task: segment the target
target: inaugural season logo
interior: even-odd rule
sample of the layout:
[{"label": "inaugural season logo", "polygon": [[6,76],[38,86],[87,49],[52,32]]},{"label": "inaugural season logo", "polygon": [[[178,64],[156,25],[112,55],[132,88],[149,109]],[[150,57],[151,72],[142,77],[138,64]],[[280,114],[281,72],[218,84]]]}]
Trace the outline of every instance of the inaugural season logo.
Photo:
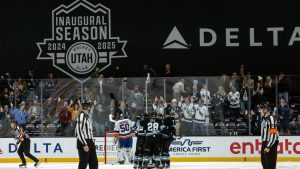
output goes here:
[{"label": "inaugural season logo", "polygon": [[111,65],[111,58],[123,58],[128,56],[124,50],[127,41],[123,41],[119,40],[119,37],[111,37],[111,20],[110,9],[109,9],[101,4],[94,5],[85,0],[78,0],[68,6],[62,5],[52,11],[52,38],[46,39],[41,43],[37,43],[40,51],[38,55],[37,59],[47,59],[52,60],[53,66],[78,81],[86,81],[90,76],[91,72],[96,66],[100,68],[101,71],[105,69]]}]

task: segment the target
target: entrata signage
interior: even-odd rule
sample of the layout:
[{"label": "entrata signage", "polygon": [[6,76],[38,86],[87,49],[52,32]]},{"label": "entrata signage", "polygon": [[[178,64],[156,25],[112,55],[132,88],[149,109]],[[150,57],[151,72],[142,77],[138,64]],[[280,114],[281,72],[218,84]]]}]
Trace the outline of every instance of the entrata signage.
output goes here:
[{"label": "entrata signage", "polygon": [[52,39],[46,39],[41,43],[37,43],[40,50],[37,59],[48,59],[53,61],[53,66],[78,81],[86,81],[90,76],[91,71],[97,66],[99,67],[101,71],[111,65],[111,58],[123,58],[127,56],[124,50],[127,41],[120,41],[118,37],[111,37],[111,20],[110,9],[100,4],[94,5],[85,0],[78,0],[68,6],[62,5],[52,11]]},{"label": "entrata signage", "polygon": [[[254,154],[255,152],[259,154],[261,154],[261,149],[262,143],[259,139],[255,139],[255,142],[243,142],[241,143],[237,142],[233,142],[230,146],[230,152],[234,154]],[[280,142],[279,141],[277,153],[280,154],[285,154],[283,153],[292,154],[300,154],[300,142],[293,142],[288,139],[285,139]]]},{"label": "entrata signage", "polygon": [[[217,34],[216,31],[210,28],[199,28],[199,47],[209,47],[214,46],[219,39],[225,39],[225,47],[240,47],[239,38],[239,34],[241,30],[240,28],[225,28],[223,33]],[[189,49],[184,39],[181,35],[176,27],[174,27],[163,46],[163,49]],[[284,27],[267,27],[263,33],[267,35],[264,37],[269,37],[270,41],[272,42],[272,46],[279,46],[280,41],[279,36],[281,34],[285,31]],[[255,28],[250,28],[246,31],[248,32],[247,38],[248,36],[248,43],[250,47],[262,47],[265,42],[255,39],[255,32],[256,32]],[[295,27],[292,32],[284,33],[288,34],[289,40],[287,46],[294,46],[295,42],[300,41],[300,27]],[[221,35],[226,37],[219,38]]]}]

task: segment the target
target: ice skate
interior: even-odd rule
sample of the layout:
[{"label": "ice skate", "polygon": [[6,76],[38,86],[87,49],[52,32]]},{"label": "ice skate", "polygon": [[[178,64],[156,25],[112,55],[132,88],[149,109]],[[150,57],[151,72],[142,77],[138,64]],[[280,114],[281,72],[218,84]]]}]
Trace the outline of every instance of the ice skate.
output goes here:
[{"label": "ice skate", "polygon": [[36,168],[38,168],[41,163],[40,161],[39,161],[35,163],[34,166]]},{"label": "ice skate", "polygon": [[27,168],[27,165],[23,163],[19,165],[19,168]]}]

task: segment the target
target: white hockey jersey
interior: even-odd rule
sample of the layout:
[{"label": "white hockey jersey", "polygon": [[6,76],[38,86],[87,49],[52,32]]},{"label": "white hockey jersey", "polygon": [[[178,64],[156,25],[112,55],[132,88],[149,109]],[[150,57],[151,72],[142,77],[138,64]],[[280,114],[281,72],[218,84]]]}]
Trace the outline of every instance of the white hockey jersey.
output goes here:
[{"label": "white hockey jersey", "polygon": [[188,105],[185,103],[183,103],[179,102],[178,106],[180,107],[182,111],[181,113],[181,117],[183,117],[183,121],[190,122],[191,124],[192,120],[192,119],[194,115],[193,103],[191,103]]},{"label": "white hockey jersey", "polygon": [[209,91],[205,89],[201,89],[200,94],[201,98],[204,102],[204,104],[211,104],[210,99],[211,101],[210,91]]},{"label": "white hockey jersey", "polygon": [[203,105],[201,106],[200,107],[198,104],[194,105],[195,115],[195,117],[194,122],[197,123],[206,123],[206,119],[209,115],[207,107]]},{"label": "white hockey jersey", "polygon": [[135,127],[135,122],[132,121],[128,119],[122,119],[124,120],[120,120],[115,123],[115,126],[114,131],[115,137],[117,137],[121,139],[131,138],[132,137],[131,132],[132,128]]}]

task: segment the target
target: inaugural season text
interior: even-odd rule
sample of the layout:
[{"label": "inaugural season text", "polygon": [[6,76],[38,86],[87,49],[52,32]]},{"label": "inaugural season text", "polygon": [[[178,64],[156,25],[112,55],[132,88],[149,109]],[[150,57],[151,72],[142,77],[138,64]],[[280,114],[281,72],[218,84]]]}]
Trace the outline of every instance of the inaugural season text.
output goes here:
[{"label": "inaugural season text", "polygon": [[58,40],[65,40],[69,41],[71,40],[75,41],[82,40],[99,40],[108,39],[108,22],[105,17],[106,16],[59,16],[55,17],[55,39]]}]

